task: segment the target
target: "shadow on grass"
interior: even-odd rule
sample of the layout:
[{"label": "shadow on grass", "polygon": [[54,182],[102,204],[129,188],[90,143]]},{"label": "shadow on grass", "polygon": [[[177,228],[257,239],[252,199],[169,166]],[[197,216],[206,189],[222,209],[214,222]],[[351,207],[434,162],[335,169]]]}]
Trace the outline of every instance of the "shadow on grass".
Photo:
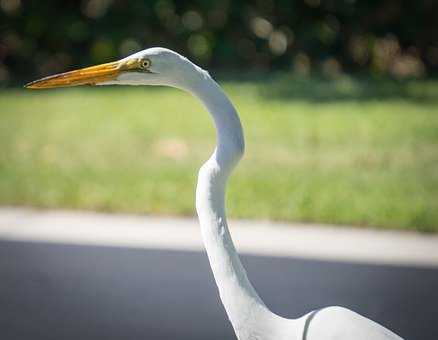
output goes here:
[{"label": "shadow on grass", "polygon": [[438,80],[434,79],[428,79],[418,80],[414,79],[401,81],[389,78],[381,78],[365,76],[348,76],[346,75],[334,78],[329,78],[317,75],[308,77],[293,75],[279,75],[277,74],[263,77],[252,75],[245,76],[239,80],[228,77],[223,77],[224,80],[229,80],[233,82],[239,81],[255,85],[259,95],[265,99],[282,100],[299,100],[311,102],[319,102],[324,103],[342,101],[371,101],[400,100],[416,102],[423,104],[438,104]]},{"label": "shadow on grass", "polygon": [[259,92],[261,96],[274,99],[291,100],[302,100],[314,102],[355,101],[371,101],[376,100],[380,101],[389,100],[401,100],[432,104],[438,104],[438,83],[431,81],[399,81],[388,79],[380,79],[378,80],[369,78],[365,79],[345,77],[337,79],[292,77],[284,77],[266,85],[259,84]]}]

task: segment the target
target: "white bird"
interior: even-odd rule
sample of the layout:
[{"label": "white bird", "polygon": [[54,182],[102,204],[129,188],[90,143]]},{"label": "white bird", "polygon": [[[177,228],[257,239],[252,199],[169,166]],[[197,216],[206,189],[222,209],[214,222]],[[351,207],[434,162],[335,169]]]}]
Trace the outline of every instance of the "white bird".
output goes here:
[{"label": "white bird", "polygon": [[26,87],[36,89],[82,85],[161,85],[174,87],[187,91],[201,100],[213,118],[217,133],[217,145],[212,155],[200,169],[196,191],[196,207],[204,243],[222,302],[238,340],[402,340],[399,336],[373,321],[343,307],[333,306],[313,311],[297,319],[287,319],[279,316],[270,311],[261,299],[250,282],[237,253],[228,228],[225,210],[225,191],[228,177],[244,154],[244,138],[241,124],[235,108],[218,84],[212,79],[208,73],[184,57],[173,51],[162,48],[151,48],[136,53],[118,61],[55,75],[29,83]]}]

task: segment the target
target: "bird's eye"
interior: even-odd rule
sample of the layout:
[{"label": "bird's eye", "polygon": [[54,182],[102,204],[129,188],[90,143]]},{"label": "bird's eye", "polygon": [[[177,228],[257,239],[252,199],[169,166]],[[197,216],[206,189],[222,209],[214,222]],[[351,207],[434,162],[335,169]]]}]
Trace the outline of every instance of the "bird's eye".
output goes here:
[{"label": "bird's eye", "polygon": [[152,62],[148,59],[142,59],[140,62],[140,68],[144,70],[148,69],[150,67],[151,63]]}]

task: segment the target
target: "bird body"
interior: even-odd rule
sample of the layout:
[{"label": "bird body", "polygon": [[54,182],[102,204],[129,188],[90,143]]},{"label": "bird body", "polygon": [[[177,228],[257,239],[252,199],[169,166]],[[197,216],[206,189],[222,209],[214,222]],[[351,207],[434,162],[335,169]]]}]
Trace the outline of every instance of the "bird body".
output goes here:
[{"label": "bird body", "polygon": [[297,319],[286,319],[271,312],[263,302],[250,282],[234,246],[228,227],[225,210],[225,194],[228,177],[244,154],[244,139],[242,127],[236,110],[220,87],[207,72],[175,52],[162,48],[152,48],[137,53],[119,61],[52,76],[31,83],[26,86],[37,89],[88,84],[99,85],[121,84],[130,85],[161,85],[179,88],[192,94],[201,100],[213,118],[217,134],[217,145],[212,155],[203,165],[199,171],[196,193],[196,208],[201,228],[202,237],[222,302],[238,339],[243,340],[402,340],[400,337],[375,322],[345,308],[335,306],[313,311]]}]

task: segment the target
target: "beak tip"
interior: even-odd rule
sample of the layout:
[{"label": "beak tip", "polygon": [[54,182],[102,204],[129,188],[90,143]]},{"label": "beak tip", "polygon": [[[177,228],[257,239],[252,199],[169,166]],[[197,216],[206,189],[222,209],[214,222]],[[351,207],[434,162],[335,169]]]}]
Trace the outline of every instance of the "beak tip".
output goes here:
[{"label": "beak tip", "polygon": [[34,89],[38,87],[36,86],[35,85],[36,81],[31,81],[33,82],[30,82],[24,85],[23,87],[27,89]]}]

